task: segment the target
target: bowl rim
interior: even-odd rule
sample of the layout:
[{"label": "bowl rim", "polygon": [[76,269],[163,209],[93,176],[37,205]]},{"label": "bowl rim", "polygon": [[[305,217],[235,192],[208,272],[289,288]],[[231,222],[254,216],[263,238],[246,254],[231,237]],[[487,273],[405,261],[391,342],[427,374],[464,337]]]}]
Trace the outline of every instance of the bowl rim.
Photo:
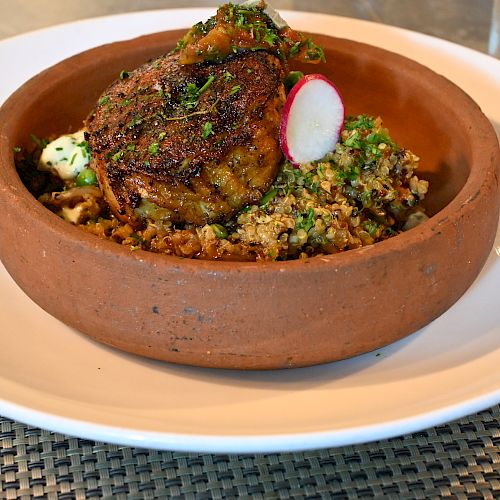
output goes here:
[{"label": "bowl rim", "polygon": [[[401,252],[435,236],[443,224],[455,221],[464,216],[464,211],[476,198],[489,179],[479,166],[486,165],[493,168],[491,173],[498,183],[498,173],[500,166],[500,149],[498,139],[490,122],[473,99],[457,85],[424,65],[404,56],[366,43],[321,34],[307,33],[314,36],[346,41],[360,48],[365,48],[377,55],[405,61],[411,65],[413,70],[423,72],[444,83],[460,108],[462,117],[474,115],[481,127],[468,135],[472,139],[471,169],[463,186],[448,204],[420,225],[408,231],[374,244],[337,253],[284,261],[266,261],[252,262],[194,259],[156,253],[144,250],[131,251],[129,247],[91,234],[63,220],[40,203],[29,191],[20,178],[15,167],[13,147],[9,144],[8,130],[16,121],[4,119],[11,109],[15,109],[23,95],[36,87],[39,80],[49,73],[56,73],[69,62],[76,63],[111,46],[118,50],[126,50],[129,44],[136,44],[138,40],[153,40],[157,37],[169,33],[186,31],[177,29],[144,35],[132,39],[114,42],[86,50],[63,60],[47,68],[27,81],[11,94],[0,107],[0,203],[4,199],[20,203],[26,215],[53,235],[79,246],[85,245],[94,253],[110,259],[125,259],[151,267],[176,268],[180,266],[188,272],[235,273],[257,269],[269,273],[276,274],[288,271],[302,270],[323,272],[325,267],[338,269],[356,264],[360,259],[366,259],[366,254],[380,257]],[[475,145],[480,141],[486,141],[487,147]],[[469,121],[464,119],[464,125]]]}]

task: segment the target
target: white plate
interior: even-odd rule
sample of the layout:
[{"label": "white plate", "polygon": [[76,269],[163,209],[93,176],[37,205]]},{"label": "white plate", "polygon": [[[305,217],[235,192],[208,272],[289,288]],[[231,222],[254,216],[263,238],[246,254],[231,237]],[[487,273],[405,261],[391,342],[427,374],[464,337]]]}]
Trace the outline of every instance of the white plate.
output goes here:
[{"label": "white plate", "polygon": [[[500,279],[500,234],[483,271],[467,293],[448,312],[417,333],[378,352],[323,366],[289,371],[250,373],[187,368],[145,360],[103,347],[57,321],[29,300],[0,266],[0,305],[1,331],[0,368],[0,414],[34,425],[96,440],[154,448],[206,452],[259,452],[295,450],[359,443],[415,431],[479,411],[500,402],[500,311],[498,295]],[[290,12],[284,14],[291,24],[300,29],[359,40],[409,55],[450,78],[476,99],[499,131],[500,127],[500,61],[459,46],[416,33],[347,18]],[[64,57],[103,43],[151,32],[188,26],[211,15],[209,8],[147,12],[90,20],[51,28],[0,42],[2,74],[1,102],[27,78]]]}]

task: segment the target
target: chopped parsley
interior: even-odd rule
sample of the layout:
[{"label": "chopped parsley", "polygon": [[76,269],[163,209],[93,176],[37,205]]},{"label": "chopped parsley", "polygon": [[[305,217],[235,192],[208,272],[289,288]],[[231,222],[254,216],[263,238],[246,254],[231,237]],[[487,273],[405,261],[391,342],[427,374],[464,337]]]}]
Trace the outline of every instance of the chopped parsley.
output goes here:
[{"label": "chopped parsley", "polygon": [[237,93],[241,88],[241,86],[239,85],[234,85],[231,89],[229,93],[229,95],[233,95]]},{"label": "chopped parsley", "polygon": [[119,161],[124,156],[125,152],[121,150],[119,151],[110,157],[114,161]]},{"label": "chopped parsley", "polygon": [[298,230],[302,229],[307,232],[314,226],[315,217],[315,213],[313,208],[309,208],[306,214],[299,214],[296,219],[296,224],[295,229]]},{"label": "chopped parsley", "polygon": [[184,107],[189,110],[191,110],[197,107],[201,94],[205,92],[211,85],[215,79],[215,75],[211,75],[204,84],[199,89],[196,84],[191,82],[186,85],[184,91],[181,96],[180,103]]},{"label": "chopped parsley", "polygon": [[214,134],[212,122],[209,121],[204,123],[202,133],[202,137],[203,139],[207,139],[210,135]]},{"label": "chopped parsley", "polygon": [[155,143],[157,142],[150,144],[149,149],[148,147],[148,152],[152,155],[157,155],[159,151],[159,143]]}]

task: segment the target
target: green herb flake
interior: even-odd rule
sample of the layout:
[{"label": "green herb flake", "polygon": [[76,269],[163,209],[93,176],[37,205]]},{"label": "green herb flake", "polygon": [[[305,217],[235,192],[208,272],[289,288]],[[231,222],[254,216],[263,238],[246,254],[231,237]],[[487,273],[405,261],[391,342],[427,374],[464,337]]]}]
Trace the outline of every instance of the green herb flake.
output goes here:
[{"label": "green herb flake", "polygon": [[216,76],[212,75],[207,79],[207,82],[199,89],[198,94],[199,95],[200,95],[208,89],[211,85],[215,79],[215,77]]},{"label": "green herb flake", "polygon": [[360,115],[356,117],[348,117],[346,120],[344,125],[347,130],[351,131],[355,129],[364,130],[368,130],[373,129],[374,125],[374,118],[366,115]]},{"label": "green herb flake", "polygon": [[227,82],[232,80],[236,77],[228,71],[225,71],[224,75],[223,76],[225,81]]},{"label": "green herb flake", "polygon": [[71,158],[70,162],[70,166],[72,166],[73,165],[77,155],[77,153],[74,153]]},{"label": "green herb flake", "polygon": [[135,151],[136,147],[135,144],[128,144],[126,148],[127,151],[131,152]]},{"label": "green herb flake", "polygon": [[360,135],[358,131],[356,131],[347,138],[344,143],[347,147],[349,147],[353,149],[361,149],[361,144]]},{"label": "green herb flake", "polygon": [[305,217],[302,213],[298,215],[296,221],[296,227],[294,227],[298,230],[302,229],[306,231],[307,233],[314,225],[314,223],[315,213],[313,208],[309,208],[307,213]]},{"label": "green herb flake", "polygon": [[20,153],[22,150],[22,148],[18,146],[14,146],[16,147],[13,147],[13,152],[16,153]]},{"label": "green herb flake", "polygon": [[31,133],[30,134],[30,139],[35,143],[38,148],[43,149],[46,147],[49,142],[48,140],[41,138],[37,137],[35,134]]},{"label": "green herb flake", "polygon": [[143,122],[143,117],[140,115],[136,115],[131,121],[127,126],[128,129],[130,129],[134,128],[139,125]]},{"label": "green herb flake", "polygon": [[224,239],[228,237],[228,233],[227,229],[223,226],[219,224],[211,224],[211,228],[218,239]]},{"label": "green herb flake", "polygon": [[233,95],[240,91],[241,87],[240,85],[234,85],[231,90],[230,89],[229,95]]},{"label": "green herb flake", "polygon": [[124,151],[121,150],[111,156],[111,159],[114,161],[119,161],[124,155],[125,154]]},{"label": "green herb flake", "polygon": [[129,71],[123,70],[120,72],[119,79],[122,80],[123,80],[129,77],[130,75]]},{"label": "green herb flake", "polygon": [[157,155],[159,151],[159,143],[155,143],[157,142],[150,144],[149,149],[148,147],[148,152],[152,155]]},{"label": "green herb flake", "polygon": [[212,122],[208,121],[203,126],[202,137],[203,139],[207,139],[210,135],[214,134]]},{"label": "green herb flake", "polygon": [[109,96],[104,96],[99,99],[98,104],[102,106],[109,102],[110,99]]},{"label": "green herb flake", "polygon": [[180,100],[180,104],[186,108],[190,110],[194,108],[198,105],[199,90],[195,83],[188,83],[185,88]]},{"label": "green herb flake", "polygon": [[278,189],[275,188],[270,190],[266,193],[264,195],[260,201],[259,205],[262,207],[266,205],[272,201],[276,196],[278,193]]}]

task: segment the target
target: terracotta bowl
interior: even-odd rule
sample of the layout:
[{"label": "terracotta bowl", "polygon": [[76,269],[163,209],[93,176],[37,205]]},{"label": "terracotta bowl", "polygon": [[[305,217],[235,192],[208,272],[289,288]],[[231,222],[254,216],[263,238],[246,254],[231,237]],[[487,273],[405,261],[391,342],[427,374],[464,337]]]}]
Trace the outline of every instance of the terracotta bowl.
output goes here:
[{"label": "terracotta bowl", "polygon": [[[29,146],[29,134],[48,136],[78,129],[99,94],[124,69],[130,69],[170,49],[183,32],[172,31],[103,46],[72,57],[34,77],[13,94],[0,110],[0,257],[11,276],[36,303],[63,322],[98,341],[132,353],[176,363],[212,367],[244,369],[290,368],[329,362],[371,351],[411,334],[443,313],[466,291],[482,267],[492,245],[498,221],[499,196],[498,173],[500,158],[496,133],[477,105],[454,84],[423,66],[398,55],[360,43],[318,35],[314,40],[324,47],[329,64],[319,70],[334,81],[344,96],[348,114],[365,113],[382,116],[395,139],[422,157],[419,175],[432,183],[426,205],[431,219],[418,227],[383,243],[335,255],[281,263],[239,263],[192,261],[131,250],[86,233],[58,218],[36,201],[21,182],[14,167],[13,146]],[[316,66],[305,71],[318,72]]]}]

